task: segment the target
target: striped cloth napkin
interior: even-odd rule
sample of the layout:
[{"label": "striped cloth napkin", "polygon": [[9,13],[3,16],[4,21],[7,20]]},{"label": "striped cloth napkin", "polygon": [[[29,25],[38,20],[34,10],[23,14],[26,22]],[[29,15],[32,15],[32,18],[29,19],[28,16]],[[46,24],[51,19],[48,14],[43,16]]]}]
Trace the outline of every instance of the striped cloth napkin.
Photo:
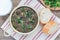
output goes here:
[{"label": "striped cloth napkin", "polygon": [[[50,35],[48,35],[44,34],[41,30],[42,30],[42,27],[39,25],[37,29],[36,28],[36,32],[35,30],[32,34],[26,35],[22,35],[16,32],[12,29],[10,25],[10,22],[9,17],[1,27],[3,31],[4,30],[6,32],[15,39],[18,40],[54,40],[60,33],[60,29],[59,29],[54,33]],[[36,0],[21,0],[18,6],[22,6],[23,5],[28,6],[32,8],[33,8],[38,14],[40,10],[44,8],[44,6],[43,6]],[[50,19],[53,20],[59,25],[60,25],[60,19],[54,15],[52,15],[54,16]]]}]

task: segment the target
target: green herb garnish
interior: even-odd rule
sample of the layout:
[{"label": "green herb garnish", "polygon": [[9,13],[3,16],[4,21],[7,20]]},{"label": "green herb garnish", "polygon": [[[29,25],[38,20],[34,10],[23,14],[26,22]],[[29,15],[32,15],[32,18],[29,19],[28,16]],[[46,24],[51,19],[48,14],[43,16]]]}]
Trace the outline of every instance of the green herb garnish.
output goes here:
[{"label": "green herb garnish", "polygon": [[25,12],[26,17],[31,17],[32,13],[29,9],[28,11]]},{"label": "green herb garnish", "polygon": [[28,29],[33,28],[30,26],[32,25],[29,25],[25,27]]},{"label": "green herb garnish", "polygon": [[25,11],[24,8],[20,8],[21,12],[24,12]]},{"label": "green herb garnish", "polygon": [[57,6],[60,7],[60,2],[57,2]]},{"label": "green herb garnish", "polygon": [[21,19],[17,19],[18,24],[19,23],[23,23],[23,20]]},{"label": "green herb garnish", "polygon": [[36,21],[34,19],[30,19],[30,23],[34,23]]},{"label": "green herb garnish", "polygon": [[45,4],[50,6],[51,7],[57,8],[55,7],[60,7],[60,0],[44,0],[44,2]]},{"label": "green herb garnish", "polygon": [[26,27],[27,26],[23,25],[21,27],[23,30],[24,33],[26,31]]}]

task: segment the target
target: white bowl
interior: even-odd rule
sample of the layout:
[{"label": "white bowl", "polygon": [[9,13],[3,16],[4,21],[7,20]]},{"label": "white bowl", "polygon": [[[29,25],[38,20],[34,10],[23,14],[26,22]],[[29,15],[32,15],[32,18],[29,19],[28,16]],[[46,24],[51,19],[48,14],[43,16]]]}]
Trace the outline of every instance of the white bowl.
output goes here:
[{"label": "white bowl", "polygon": [[10,0],[0,0],[0,16],[4,16],[8,14],[9,14],[10,10],[11,12],[12,6],[12,1]]},{"label": "white bowl", "polygon": [[[30,34],[34,32],[37,28],[39,25],[39,15],[38,18],[38,22],[35,28],[31,31],[27,33],[23,33],[16,30],[12,25],[11,21],[11,17],[14,11],[18,8],[20,7],[17,7],[14,9],[13,10],[10,15],[10,24],[12,29],[16,32],[20,34]],[[37,14],[38,16],[38,13],[32,8]],[[21,7],[23,6],[19,6]],[[28,7],[28,6],[27,5],[27,7]],[[31,7],[30,6],[30,8],[31,8]]]}]

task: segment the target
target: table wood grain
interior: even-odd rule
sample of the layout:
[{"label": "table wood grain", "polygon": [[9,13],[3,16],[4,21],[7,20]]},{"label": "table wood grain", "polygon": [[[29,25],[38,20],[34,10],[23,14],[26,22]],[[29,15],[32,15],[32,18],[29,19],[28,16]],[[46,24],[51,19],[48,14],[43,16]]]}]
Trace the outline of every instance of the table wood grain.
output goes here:
[{"label": "table wood grain", "polygon": [[[3,31],[4,30],[0,29],[0,40],[16,40],[11,37],[6,37],[3,35]],[[0,28],[1,26],[5,21],[8,17],[9,15],[9,14],[5,16],[0,16]],[[13,9],[14,8],[17,6],[20,1],[21,0],[11,0],[13,5]],[[59,17],[60,17],[60,11],[54,11],[54,14]],[[60,33],[57,38],[54,40],[60,40]],[[55,12],[56,12],[56,13],[55,14]]]}]

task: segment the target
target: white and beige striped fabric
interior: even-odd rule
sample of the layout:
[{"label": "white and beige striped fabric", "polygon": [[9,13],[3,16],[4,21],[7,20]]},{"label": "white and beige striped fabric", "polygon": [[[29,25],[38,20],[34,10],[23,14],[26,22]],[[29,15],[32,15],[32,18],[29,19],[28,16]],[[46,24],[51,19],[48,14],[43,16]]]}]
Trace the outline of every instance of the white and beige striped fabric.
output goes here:
[{"label": "white and beige striped fabric", "polygon": [[[58,36],[56,35],[60,34],[60,29],[59,29],[54,33],[50,35],[47,35],[43,33],[42,33],[41,29],[42,31],[42,27],[39,25],[37,29],[36,28],[36,32],[35,30],[32,34],[26,35],[22,35],[16,32],[12,29],[10,25],[10,22],[9,17],[1,27],[2,29],[14,38],[14,39],[19,40],[53,40]],[[45,7],[40,4],[42,3],[40,3],[36,0],[21,0],[18,6],[22,6],[23,5],[28,6],[32,8],[33,8],[38,14],[40,10],[44,8]],[[53,20],[58,23],[59,26],[60,24],[60,19],[54,15],[53,15],[51,19],[52,20]]]}]

